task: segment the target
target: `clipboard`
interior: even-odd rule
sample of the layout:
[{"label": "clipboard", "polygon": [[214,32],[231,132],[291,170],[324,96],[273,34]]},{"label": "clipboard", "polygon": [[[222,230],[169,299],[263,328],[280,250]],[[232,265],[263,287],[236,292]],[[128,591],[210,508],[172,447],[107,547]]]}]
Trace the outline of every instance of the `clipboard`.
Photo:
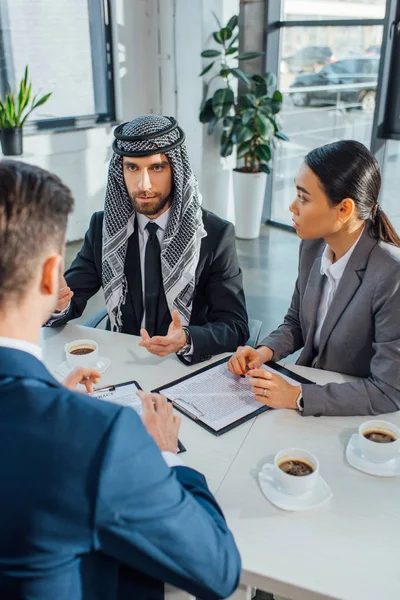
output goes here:
[{"label": "clipboard", "polygon": [[[219,436],[256,417],[271,408],[264,405],[239,419],[222,428],[217,430],[205,423],[197,416],[168,397],[168,392],[163,391],[175,385],[188,380],[204,372],[229,361],[231,357],[229,356],[213,363],[194,372],[175,380],[151,391],[157,393],[161,393],[167,396],[168,400],[171,401],[174,407],[183,414],[195,422],[204,429],[214,435]],[[301,376],[278,364],[273,361],[263,363],[273,369],[278,373],[286,376],[302,384],[312,384],[316,383]]]},{"label": "clipboard", "polygon": [[[130,381],[118,384],[96,388],[90,395],[96,397],[95,394],[100,392],[113,391],[119,388],[129,385],[133,385],[139,390],[143,391],[139,383],[135,380]],[[178,454],[186,451],[185,447],[178,438]],[[131,407],[133,410],[135,408]],[[108,401],[112,402],[111,400]],[[103,400],[106,401],[108,400]]]},{"label": "clipboard", "polygon": [[286,367],[284,367],[273,361],[270,361],[263,364],[277,371],[280,375],[285,375],[302,384],[316,384],[312,381],[297,374]]}]

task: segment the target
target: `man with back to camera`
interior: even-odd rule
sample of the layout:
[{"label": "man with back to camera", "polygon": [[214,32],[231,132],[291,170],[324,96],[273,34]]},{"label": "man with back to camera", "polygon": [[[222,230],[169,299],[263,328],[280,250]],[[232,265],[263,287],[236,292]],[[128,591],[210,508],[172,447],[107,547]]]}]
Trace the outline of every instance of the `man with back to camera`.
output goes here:
[{"label": "man with back to camera", "polygon": [[93,215],[83,246],[66,274],[61,286],[57,310],[49,324],[58,326],[81,315],[89,299],[103,286],[110,328],[114,331],[143,336],[140,344],[153,354],[160,356],[176,353],[184,362],[193,363],[208,359],[215,354],[236,350],[237,346],[245,343],[249,335],[241,271],[238,264],[233,225],[201,207],[197,184],[187,153],[184,134],[173,118],[147,114],[116,128],[109,170],[104,210]]},{"label": "man with back to camera", "polygon": [[60,276],[63,268],[64,243],[67,220],[74,204],[70,192],[57,177],[36,167],[12,161],[0,163],[0,476],[2,484],[0,504],[0,597],[5,599],[78,600],[155,600],[163,598],[163,581],[181,588],[200,598],[219,598],[231,595],[239,581],[240,557],[222,514],[202,475],[183,466],[176,454],[179,419],[162,395],[140,393],[143,405],[143,422],[133,410],[68,390],[55,380],[41,362],[38,344],[41,326],[53,311],[57,301]]}]

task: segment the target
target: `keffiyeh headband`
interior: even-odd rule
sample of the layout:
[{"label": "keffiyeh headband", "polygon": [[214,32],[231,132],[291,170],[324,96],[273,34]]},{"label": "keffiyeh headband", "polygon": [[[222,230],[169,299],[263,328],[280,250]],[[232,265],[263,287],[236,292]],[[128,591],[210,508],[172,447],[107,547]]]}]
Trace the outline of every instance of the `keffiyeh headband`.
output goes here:
[{"label": "keffiyeh headband", "polygon": [[185,326],[190,322],[195,284],[195,274],[200,252],[201,240],[206,234],[203,224],[197,182],[192,170],[184,142],[185,136],[173,118],[156,115],[146,115],[117,127],[114,133],[113,154],[109,168],[104,213],[102,259],[102,281],[108,313],[113,331],[122,331],[122,315],[121,308],[126,300],[127,284],[124,269],[128,240],[128,224],[134,210],[124,182],[122,156],[148,156],[154,154],[165,154],[170,162],[173,174],[173,198],[168,222],[161,250],[161,266],[163,283],[167,302],[170,311],[177,309]]}]

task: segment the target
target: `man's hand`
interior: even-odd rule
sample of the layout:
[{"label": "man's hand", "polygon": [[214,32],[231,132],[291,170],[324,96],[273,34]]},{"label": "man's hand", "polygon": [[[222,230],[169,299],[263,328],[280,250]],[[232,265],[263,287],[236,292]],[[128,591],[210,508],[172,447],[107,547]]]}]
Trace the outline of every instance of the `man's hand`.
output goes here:
[{"label": "man's hand", "polygon": [[64,386],[72,390],[74,390],[78,384],[82,384],[86,386],[86,391],[89,393],[93,392],[93,383],[97,384],[102,375],[96,370],[87,368],[77,367],[61,382]]},{"label": "man's hand", "polygon": [[176,353],[184,347],[186,343],[186,334],[182,327],[181,320],[178,312],[176,309],[172,314],[172,321],[170,325],[166,336],[156,336],[150,337],[148,333],[145,329],[141,329],[140,332],[142,340],[139,344],[139,346],[145,347],[150,353],[162,357],[166,356],[172,353]]},{"label": "man's hand", "polygon": [[297,405],[296,401],[300,393],[300,387],[291,385],[279,375],[262,369],[253,369],[248,371],[249,379],[249,383],[257,401],[272,408],[283,408],[296,409]]},{"label": "man's hand", "polygon": [[255,349],[249,346],[240,347],[237,348],[235,353],[228,362],[228,367],[231,373],[235,375],[241,375],[246,373],[250,369],[254,369],[260,367],[265,362],[272,360],[273,355],[273,351],[265,345]]},{"label": "man's hand", "polygon": [[179,416],[173,414],[172,404],[162,395],[153,393],[147,394],[141,390],[136,393],[140,398],[142,402],[143,410],[142,420],[148,432],[154,439],[161,451],[167,451],[177,453],[178,445],[178,434],[181,420]]},{"label": "man's hand", "polygon": [[60,285],[59,289],[58,300],[56,308],[56,312],[60,312],[67,308],[71,298],[74,294],[72,290],[69,288],[65,279],[62,275],[60,281]]}]

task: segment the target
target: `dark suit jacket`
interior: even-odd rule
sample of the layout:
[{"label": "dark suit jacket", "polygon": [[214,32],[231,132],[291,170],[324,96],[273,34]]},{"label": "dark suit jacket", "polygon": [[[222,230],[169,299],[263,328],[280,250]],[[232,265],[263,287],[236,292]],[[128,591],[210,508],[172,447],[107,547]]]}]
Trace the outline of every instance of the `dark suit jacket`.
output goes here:
[{"label": "dark suit jacket", "polygon": [[[249,335],[241,271],[238,264],[233,225],[208,211],[203,210],[203,221],[207,236],[202,239],[199,260],[196,271],[196,287],[189,329],[194,346],[193,363],[205,360],[216,354],[229,351],[235,351],[238,346],[245,343]],[[74,318],[78,318],[83,312],[87,302],[101,287],[102,279],[102,239],[103,211],[93,214],[82,248],[65,275],[67,283],[74,293],[69,312],[63,317],[54,322],[51,326],[59,326]]]},{"label": "dark suit jacket", "polygon": [[[41,362],[30,354],[14,349],[0,348],[0,598],[10,600],[134,600],[160,598],[160,582],[166,582],[184,589],[201,598],[219,598],[231,595],[238,582],[240,571],[240,557],[220,509],[200,473],[185,467],[168,468],[156,445],[133,410],[69,391],[52,378]],[[131,568],[127,577],[119,577],[121,562]]]},{"label": "dark suit jacket", "polygon": [[318,352],[315,357],[313,346],[317,314],[324,276],[320,272],[321,258],[325,245],[323,240],[302,241],[300,248],[299,272],[290,308],[281,326],[260,342],[274,350],[274,360],[278,360],[303,347],[297,365],[312,366],[316,357],[315,367],[351,375],[360,378],[356,381],[341,384],[333,383],[324,386],[314,385],[303,385],[304,415],[363,415],[387,413],[399,410],[400,406],[400,249],[372,238],[367,225],[348,262],[322,327]]}]

